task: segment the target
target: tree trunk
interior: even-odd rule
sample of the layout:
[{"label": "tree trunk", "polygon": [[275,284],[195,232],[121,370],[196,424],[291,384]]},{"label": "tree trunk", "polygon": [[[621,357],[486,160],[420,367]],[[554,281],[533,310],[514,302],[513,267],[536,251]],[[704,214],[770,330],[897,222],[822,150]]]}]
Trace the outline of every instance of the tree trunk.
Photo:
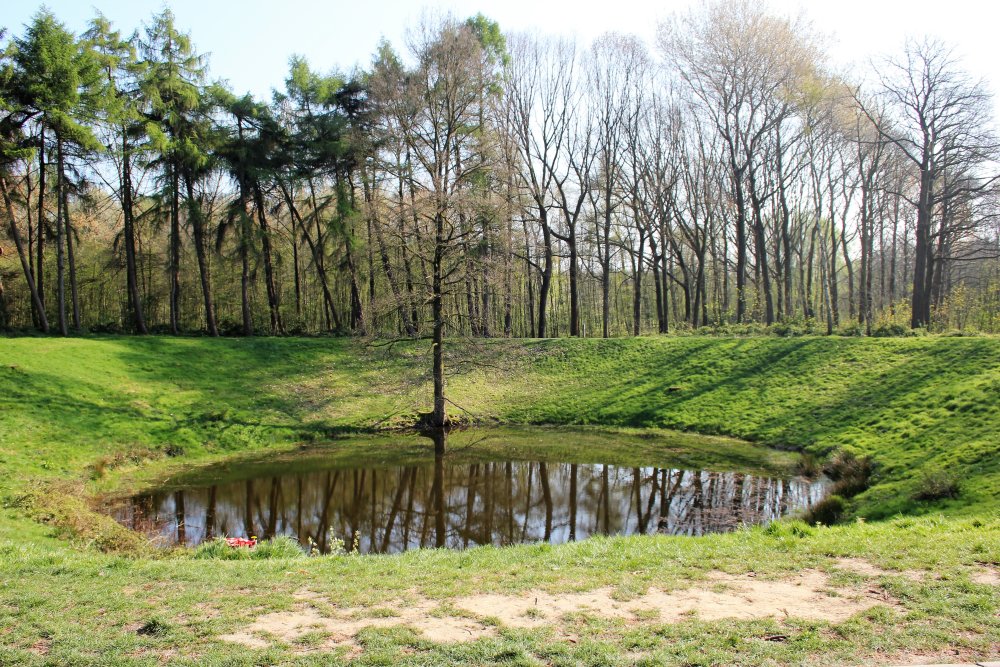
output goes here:
[{"label": "tree trunk", "polygon": [[432,269],[433,367],[433,383],[434,387],[433,402],[433,411],[431,417],[431,427],[444,428],[448,423],[445,401],[444,387],[445,383],[444,374],[443,346],[444,328],[443,279],[443,267],[445,247],[443,214],[439,211],[435,217],[435,242]]},{"label": "tree trunk", "polygon": [[640,239],[634,269],[633,316],[633,336],[639,336],[641,331],[641,310],[642,288],[642,278],[644,270],[644,257],[645,235],[640,229]]},{"label": "tree trunk", "polygon": [[62,195],[63,187],[63,166],[62,139],[57,135],[57,160],[56,187],[57,209],[56,221],[57,237],[57,310],[60,333],[64,336],[68,336],[68,329],[66,315],[65,284],[65,269],[64,265],[65,247],[63,216],[64,199]]},{"label": "tree trunk", "polygon": [[655,299],[657,322],[657,331],[661,334],[665,333],[665,323],[662,298],[663,288],[661,284],[660,259],[658,252],[658,248],[654,238],[651,235],[651,262],[653,273],[653,278],[655,293]]},{"label": "tree trunk", "polygon": [[927,327],[930,322],[930,305],[925,286],[930,269],[928,259],[931,252],[930,232],[931,224],[932,192],[932,177],[929,168],[922,168],[915,236],[914,268],[913,275],[913,286],[911,298],[911,328]]},{"label": "tree trunk", "polygon": [[757,264],[761,277],[765,300],[765,321],[767,325],[773,324],[775,319],[774,314],[774,304],[770,276],[770,270],[768,262],[765,232],[761,209],[762,203],[758,198],[753,175],[751,175],[750,194],[753,211],[753,226]]},{"label": "tree trunk", "polygon": [[746,276],[747,254],[746,219],[746,202],[742,179],[743,175],[742,170],[737,168],[734,157],[731,162],[733,174],[737,216],[736,220],[735,239],[737,248],[736,275],[736,282],[737,304],[736,319],[737,323],[743,323],[746,317]]},{"label": "tree trunk", "polygon": [[[600,246],[598,250],[602,271],[602,338],[610,338],[610,316],[611,256],[610,234],[611,224],[611,211],[610,206],[611,196],[610,191],[605,194],[605,211],[603,221],[604,245],[604,255],[600,256]],[[597,243],[600,244],[600,238]]]},{"label": "tree trunk", "polygon": [[544,267],[541,274],[541,284],[539,289],[538,310],[538,327],[537,336],[544,339],[547,334],[547,318],[548,300],[553,269],[552,235],[543,212],[541,223],[544,249]]},{"label": "tree trunk", "polygon": [[169,266],[170,316],[171,331],[175,335],[179,334],[180,327],[179,320],[179,310],[180,288],[179,278],[180,248],[179,192],[179,176],[176,163],[170,165],[171,197],[169,252],[168,262]]},{"label": "tree trunk", "polygon": [[337,330],[341,329],[341,322],[330,290],[324,265],[322,261],[322,252],[316,243],[311,237],[307,226],[302,219],[288,189],[284,184],[279,184],[282,194],[293,218],[297,219],[300,229],[313,257],[313,261],[320,283],[324,298],[324,304],[325,310],[332,319],[333,328]]},{"label": "tree trunk", "polygon": [[846,221],[847,223],[847,214],[846,209],[842,223],[843,225],[840,238],[845,267],[847,271],[848,279],[848,314],[850,318],[854,318],[856,307],[855,301],[854,278],[854,271],[852,262],[848,250]]},{"label": "tree trunk", "polygon": [[397,284],[394,272],[386,246],[381,224],[378,220],[373,220],[374,204],[371,200],[370,186],[366,178],[363,182],[364,193],[369,207],[368,220],[369,228],[374,230],[374,235],[378,245],[380,260],[396,305],[396,309],[406,335],[412,337],[416,336],[416,330],[413,325],[408,308]]},{"label": "tree trunk", "polygon": [[284,327],[280,311],[279,295],[275,279],[273,264],[270,226],[267,219],[263,194],[259,181],[255,181],[253,185],[254,189],[255,205],[259,225],[261,233],[261,249],[265,272],[265,278],[269,309],[272,334],[284,334]]},{"label": "tree trunk", "polygon": [[836,231],[835,207],[833,193],[833,188],[831,182],[830,191],[830,251],[828,275],[827,275],[829,307],[831,320],[834,327],[839,326],[839,303],[837,277],[837,253],[838,241]]},{"label": "tree trunk", "polygon": [[296,317],[301,317],[302,313],[302,296],[301,275],[299,259],[299,242],[298,225],[296,216],[290,214],[291,222],[292,236],[291,240],[293,256],[293,269]]},{"label": "tree trunk", "polygon": [[124,224],[124,236],[128,301],[134,327],[137,333],[144,334],[148,333],[143,310],[142,300],[139,289],[137,268],[134,208],[131,175],[131,152],[128,142],[127,131],[123,128],[122,135],[123,139],[121,188]]},{"label": "tree trunk", "polygon": [[36,285],[16,222],[13,206],[4,176],[0,174],[0,187],[9,221],[9,228],[11,237],[15,245],[22,267],[23,272],[30,292],[33,310],[37,319],[39,329],[44,333],[49,333],[49,327],[43,303]]},{"label": "tree trunk", "polygon": [[784,305],[784,314],[787,319],[794,316],[792,295],[793,291],[792,248],[790,233],[790,213],[786,195],[784,179],[780,172],[781,163],[779,158],[779,196],[781,212],[781,240],[783,255],[782,270]]},{"label": "tree trunk", "polygon": [[570,227],[567,241],[569,249],[569,278],[570,300],[570,336],[576,337],[580,337],[580,321],[578,267],[578,252],[576,238],[576,231],[575,224]]},{"label": "tree trunk", "polygon": [[239,248],[241,263],[241,299],[242,331],[243,335],[248,337],[253,335],[253,327],[249,296],[250,280],[249,255],[250,237],[250,223],[246,209],[245,194],[242,198],[240,213],[240,229]]},{"label": "tree trunk", "polygon": [[42,305],[42,311],[44,312],[45,299],[44,284],[44,256],[45,234],[45,162],[44,158],[45,152],[45,129],[43,125],[40,130],[39,159],[39,181],[37,235],[36,251],[37,255],[36,264],[37,278],[36,282],[37,294]]},{"label": "tree trunk", "polygon": [[65,175],[62,174],[62,204],[63,220],[65,227],[65,233],[70,285],[71,304],[74,329],[76,333],[81,333],[81,323],[75,255],[73,239],[73,229],[70,218],[68,202],[68,189],[65,182]]},{"label": "tree trunk", "polygon": [[198,264],[206,317],[206,323],[209,335],[215,337],[219,335],[216,323],[211,293],[210,277],[204,242],[204,222],[201,209],[194,196],[193,183],[191,177],[187,176],[185,180],[188,210],[193,232],[197,260]]}]

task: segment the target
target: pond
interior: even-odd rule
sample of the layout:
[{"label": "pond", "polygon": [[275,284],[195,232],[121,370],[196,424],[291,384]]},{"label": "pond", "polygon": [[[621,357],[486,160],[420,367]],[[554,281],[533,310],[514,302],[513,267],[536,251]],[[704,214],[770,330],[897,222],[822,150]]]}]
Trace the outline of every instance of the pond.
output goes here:
[{"label": "pond", "polygon": [[731,440],[658,432],[605,432],[580,429],[495,429],[467,431],[431,439],[414,435],[378,436],[344,441],[260,460],[202,468],[181,474],[159,488],[112,502],[108,507],[117,520],[165,545],[195,545],[218,536],[267,538],[287,534],[307,548],[325,552],[340,545],[366,553],[395,553],[416,548],[436,547],[457,548],[537,542],[561,543],[599,535],[663,534],[690,535],[729,531],[748,524],[765,524],[787,514],[804,510],[825,496],[826,481],[791,477],[795,456]]}]

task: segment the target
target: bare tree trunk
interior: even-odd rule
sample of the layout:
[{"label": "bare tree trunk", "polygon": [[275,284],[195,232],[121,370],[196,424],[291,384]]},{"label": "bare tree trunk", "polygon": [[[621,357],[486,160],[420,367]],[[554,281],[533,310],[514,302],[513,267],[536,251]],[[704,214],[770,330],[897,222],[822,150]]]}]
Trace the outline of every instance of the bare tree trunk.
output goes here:
[{"label": "bare tree trunk", "polygon": [[567,243],[569,248],[569,278],[570,300],[570,336],[576,337],[580,336],[580,319],[578,273],[578,254],[575,224],[570,227]]},{"label": "bare tree trunk", "polygon": [[732,168],[736,203],[736,220],[735,239],[737,248],[736,275],[736,282],[737,304],[736,319],[737,323],[743,323],[746,318],[746,277],[747,255],[746,220],[746,199],[742,180],[744,172],[736,166],[735,158],[731,158],[731,164]]},{"label": "bare tree trunk", "polygon": [[639,244],[635,259],[634,270],[633,311],[633,336],[639,336],[641,332],[641,313],[642,291],[642,278],[644,271],[644,263],[645,235],[640,224],[639,236],[640,234]]},{"label": "bare tree trunk", "polygon": [[780,138],[780,133],[778,133],[777,160],[777,168],[778,190],[781,213],[781,245],[783,254],[782,271],[783,284],[784,316],[790,318],[794,316],[792,297],[793,290],[792,249],[790,234],[790,213],[787,199]]},{"label": "bare tree trunk", "polygon": [[433,412],[431,418],[431,427],[444,428],[448,423],[444,393],[445,387],[443,349],[444,328],[443,279],[443,268],[445,245],[443,213],[439,211],[435,217],[435,242],[432,269],[433,367],[433,383],[434,387],[433,404]]},{"label": "bare tree trunk", "polygon": [[[603,222],[604,244],[604,252],[602,257],[599,249],[599,259],[602,269],[602,338],[610,338],[610,316],[611,256],[610,234],[611,224],[611,194],[609,190],[605,195],[605,212]],[[600,237],[597,242],[600,244]]]},{"label": "bare tree trunk", "polygon": [[927,277],[931,272],[928,259],[931,253],[930,230],[931,225],[932,189],[931,175],[929,169],[922,169],[915,238],[913,285],[911,300],[911,328],[916,328],[928,326],[930,322],[930,306],[926,290]]},{"label": "bare tree trunk", "polygon": [[750,181],[750,195],[753,212],[753,227],[757,265],[762,280],[765,302],[765,321],[767,325],[773,324],[775,319],[774,314],[774,306],[767,252],[765,232],[761,209],[762,205],[757,193],[754,176],[751,172]]},{"label": "bare tree trunk", "polygon": [[504,248],[504,273],[503,277],[504,287],[503,303],[504,317],[504,337],[509,339],[512,335],[513,327],[512,306],[513,308],[513,246],[512,215],[506,215],[506,240]]},{"label": "bare tree trunk", "polygon": [[552,236],[543,212],[541,225],[544,249],[544,261],[539,291],[538,312],[538,325],[537,336],[544,339],[547,334],[547,319],[548,301],[553,269]]}]

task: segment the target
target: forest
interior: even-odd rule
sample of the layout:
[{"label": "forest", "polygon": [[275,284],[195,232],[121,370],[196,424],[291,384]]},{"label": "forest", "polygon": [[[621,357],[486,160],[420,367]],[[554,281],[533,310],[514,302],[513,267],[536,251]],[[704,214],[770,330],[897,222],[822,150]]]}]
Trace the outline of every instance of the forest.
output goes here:
[{"label": "forest", "polygon": [[268,101],[234,91],[208,76],[208,63],[167,8],[129,34],[99,15],[77,35],[44,8],[18,33],[6,33],[0,58],[0,219],[0,330],[53,332],[192,333],[235,336],[331,333],[413,338],[431,334],[482,337],[604,337],[692,331],[906,335],[912,330],[1000,331],[1000,226],[997,219],[998,149],[991,92],[967,73],[950,46],[930,39],[910,40],[852,81],[831,66],[820,34],[806,21],[779,16],[748,0],[707,4],[662,21],[652,46],[631,35],[608,33],[589,44],[547,34],[508,34],[483,14],[466,19],[428,14],[409,31],[404,48],[378,43],[368,68],[324,73],[300,57],[291,58],[285,86]]}]

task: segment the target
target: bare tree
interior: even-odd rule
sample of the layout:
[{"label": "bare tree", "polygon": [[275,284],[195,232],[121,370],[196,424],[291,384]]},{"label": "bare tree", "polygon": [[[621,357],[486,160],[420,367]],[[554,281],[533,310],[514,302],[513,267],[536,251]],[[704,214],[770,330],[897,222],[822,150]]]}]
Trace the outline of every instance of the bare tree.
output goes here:
[{"label": "bare tree", "polygon": [[488,57],[473,29],[450,18],[435,20],[426,18],[416,31],[410,35],[409,47],[417,66],[410,72],[395,71],[404,76],[399,85],[385,87],[398,89],[404,100],[403,107],[412,112],[404,133],[406,145],[418,169],[413,180],[422,201],[416,212],[425,231],[421,237],[427,241],[417,249],[430,266],[428,299],[432,310],[433,408],[428,422],[435,428],[449,424],[446,407],[443,345],[446,325],[445,300],[452,286],[459,281],[466,262],[460,251],[463,243],[474,231],[466,222],[478,193],[471,182],[486,172],[493,157],[491,130],[488,126],[482,91],[491,84]]},{"label": "bare tree", "polygon": [[761,173],[764,150],[775,130],[792,112],[793,91],[802,77],[815,63],[817,51],[809,30],[804,24],[768,14],[761,3],[754,0],[741,0],[737,2],[714,2],[660,25],[657,43],[697,100],[705,117],[715,128],[724,144],[735,208],[737,321],[742,322],[747,314],[748,222],[751,227],[756,254],[757,273],[763,284],[767,324],[775,320],[764,227],[765,175]]},{"label": "bare tree", "polygon": [[[907,40],[902,60],[886,59],[884,73],[879,76],[880,92],[889,109],[895,113],[895,124],[880,123],[874,110],[859,98],[858,102],[881,135],[896,146],[919,173],[919,186],[912,202],[916,209],[913,285],[911,299],[911,325],[914,329],[931,323],[932,290],[943,260],[942,252],[951,223],[949,219],[955,202],[986,192],[1000,177],[994,164],[1000,145],[990,120],[992,98],[983,82],[973,80],[960,69],[954,50],[935,40]],[[935,216],[940,225],[935,233]]]},{"label": "bare tree", "polygon": [[[576,46],[572,41],[550,40],[531,35],[515,35],[509,42],[511,56],[505,72],[504,128],[517,152],[519,164],[515,172],[518,188],[530,205],[530,215],[539,226],[544,246],[540,276],[537,335],[544,338],[547,332],[549,295],[553,271],[553,237],[556,233],[551,213],[555,205],[552,198],[556,183],[564,183],[570,172],[570,142],[574,141],[578,102]],[[571,262],[571,310],[576,313],[575,255]],[[578,315],[575,321],[571,315],[570,335],[578,335]],[[570,252],[575,254],[575,237],[571,230]]]}]

